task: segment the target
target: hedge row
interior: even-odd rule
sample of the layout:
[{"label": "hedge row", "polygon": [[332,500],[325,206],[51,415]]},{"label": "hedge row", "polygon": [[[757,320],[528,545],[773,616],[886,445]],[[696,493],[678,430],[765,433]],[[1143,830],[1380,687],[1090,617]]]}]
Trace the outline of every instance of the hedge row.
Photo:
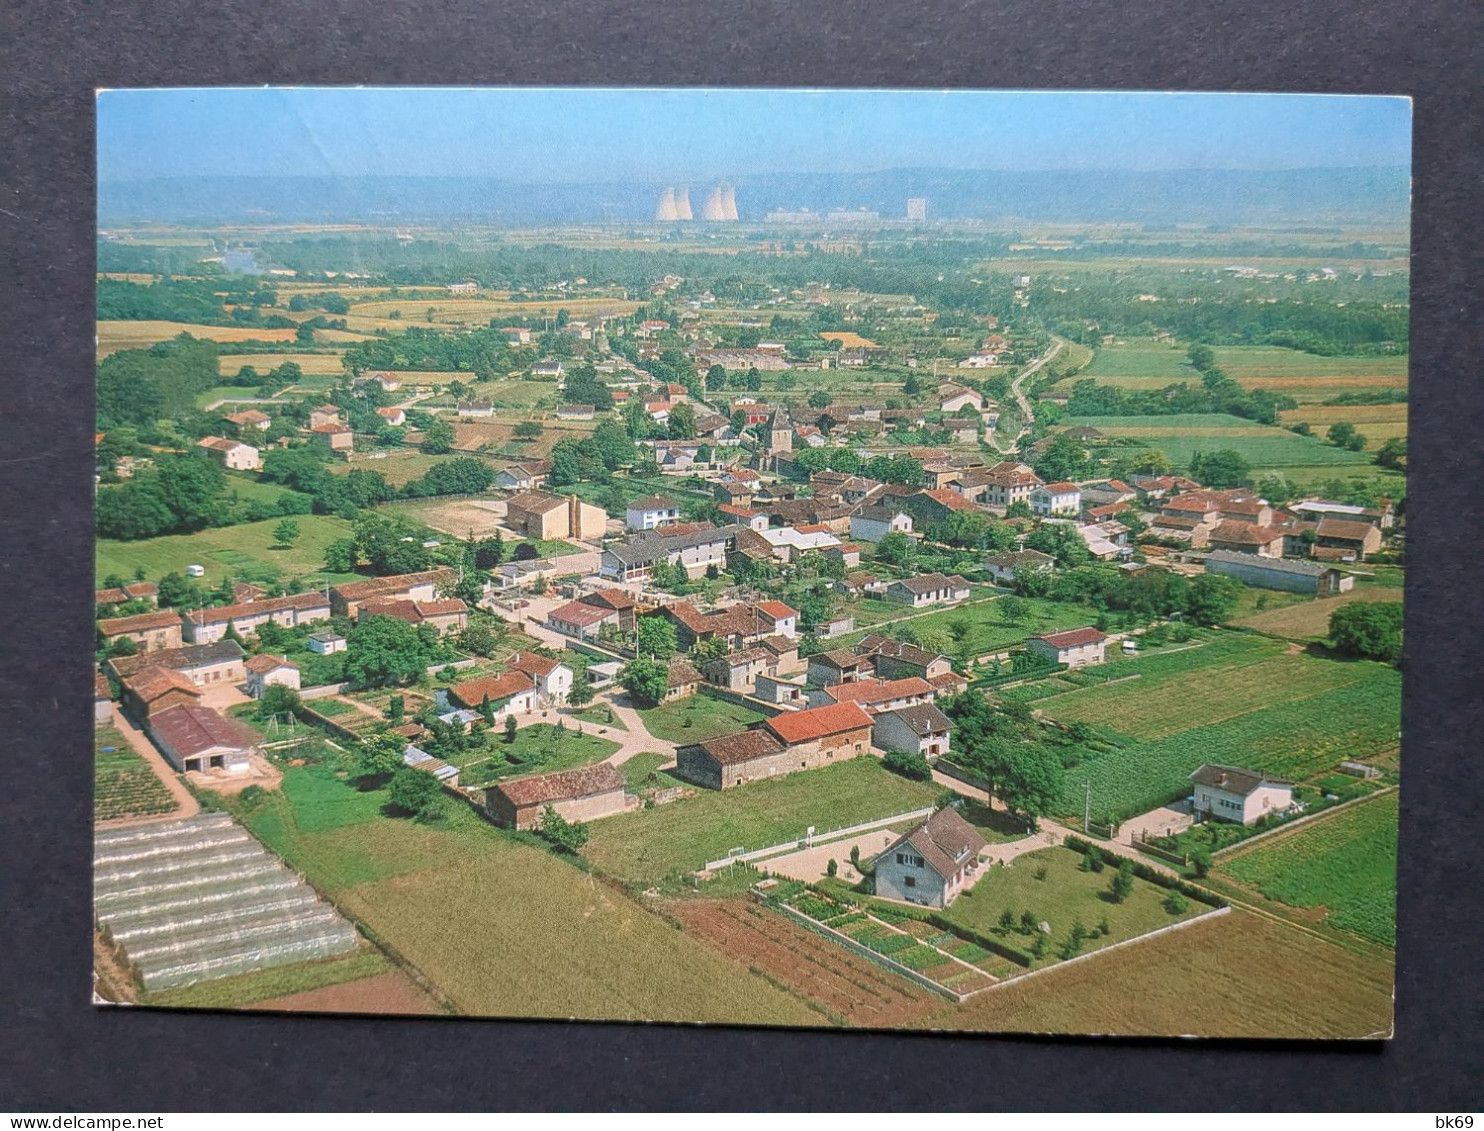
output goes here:
[{"label": "hedge row", "polygon": [[[1178,892],[1193,900],[1212,907],[1223,907],[1228,905],[1226,901],[1209,891],[1162,872],[1143,862],[1120,856],[1117,863],[1120,868],[1125,860],[1131,860],[1135,875],[1161,887]],[[1069,836],[1062,842],[1065,846],[1085,855],[1094,845],[1080,837]]]}]

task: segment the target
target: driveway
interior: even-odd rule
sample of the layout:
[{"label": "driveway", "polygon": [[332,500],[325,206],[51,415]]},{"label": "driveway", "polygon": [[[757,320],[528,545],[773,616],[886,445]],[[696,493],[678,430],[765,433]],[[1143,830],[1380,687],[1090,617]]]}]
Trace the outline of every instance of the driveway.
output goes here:
[{"label": "driveway", "polygon": [[1146,833],[1151,837],[1179,834],[1193,825],[1193,818],[1188,801],[1182,801],[1172,805],[1160,807],[1126,820],[1120,828],[1118,839],[1123,844],[1133,845],[1138,842],[1141,833]]},{"label": "driveway", "polygon": [[[122,734],[132,749],[141,757],[178,803],[179,808],[172,812],[148,818],[130,819],[128,823],[142,823],[146,820],[161,821],[193,816],[200,811],[200,804],[177,776],[162,754],[142,731],[115,705],[113,712],[113,724]],[[100,825],[112,825],[116,822],[100,822]]]}]

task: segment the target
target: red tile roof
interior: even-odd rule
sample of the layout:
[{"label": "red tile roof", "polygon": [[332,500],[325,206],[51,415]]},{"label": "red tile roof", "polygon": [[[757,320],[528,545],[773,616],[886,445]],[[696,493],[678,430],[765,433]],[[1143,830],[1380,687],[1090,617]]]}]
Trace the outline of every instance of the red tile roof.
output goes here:
[{"label": "red tile roof", "polygon": [[501,675],[477,677],[454,685],[448,689],[449,697],[472,709],[480,707],[486,696],[494,706],[523,692],[533,690],[534,684],[529,675],[516,671],[509,671]]},{"label": "red tile roof", "polygon": [[829,687],[824,690],[839,703],[857,703],[872,704],[901,698],[932,694],[935,688],[921,677],[911,676],[890,680],[878,679],[860,680]]},{"label": "red tile roof", "polygon": [[1107,635],[1094,627],[1084,627],[1056,633],[1039,635],[1031,638],[1042,641],[1058,649],[1063,649],[1101,642],[1107,639]]},{"label": "red tile roof", "polygon": [[778,601],[765,601],[757,604],[756,608],[760,612],[775,619],[784,619],[797,616],[797,611]]},{"label": "red tile roof", "polygon": [[779,753],[785,746],[774,734],[763,728],[759,728],[700,742],[699,746],[713,761],[722,766],[742,763]]},{"label": "red tile roof", "polygon": [[124,680],[124,686],[143,702],[148,703],[171,691],[183,691],[198,699],[203,693],[188,676],[177,670],[166,668],[152,667],[135,676]]},{"label": "red tile roof", "polygon": [[515,806],[520,807],[550,803],[595,795],[624,789],[623,777],[615,767],[605,762],[592,765],[503,783],[492,788],[489,792],[501,794]]},{"label": "red tile roof", "polygon": [[581,627],[587,627],[614,616],[615,610],[579,601],[573,601],[550,611],[547,616],[548,622],[556,621]]},{"label": "red tile roof", "polygon": [[561,666],[559,661],[534,653],[527,652],[514,654],[509,661],[510,670],[524,673],[534,677],[544,678],[550,675],[557,667]]},{"label": "red tile roof", "polygon": [[870,717],[857,703],[847,702],[794,712],[789,712],[767,720],[762,724],[787,745],[793,745],[872,726]]},{"label": "red tile roof", "polygon": [[270,598],[217,608],[193,611],[186,615],[196,625],[219,624],[240,618],[266,615],[287,610],[299,611],[317,609],[329,611],[330,603],[321,593],[315,591],[274,598]]},{"label": "red tile roof", "polygon": [[169,708],[151,717],[149,724],[150,731],[182,758],[190,757],[208,750],[220,747],[247,748],[255,745],[256,735],[241,723],[223,716],[210,708],[194,705],[181,705]]},{"label": "red tile roof", "polygon": [[111,636],[171,627],[179,628],[181,624],[180,614],[170,609],[130,616],[106,619],[99,622],[99,628],[105,636]]},{"label": "red tile roof", "polygon": [[290,668],[298,671],[299,666],[285,657],[269,655],[265,653],[253,657],[246,662],[244,666],[247,670],[261,674],[265,674],[281,668]]}]

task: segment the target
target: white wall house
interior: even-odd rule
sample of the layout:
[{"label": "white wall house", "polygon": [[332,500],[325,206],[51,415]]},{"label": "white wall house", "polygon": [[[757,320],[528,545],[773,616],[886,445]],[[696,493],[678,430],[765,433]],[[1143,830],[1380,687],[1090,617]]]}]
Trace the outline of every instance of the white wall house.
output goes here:
[{"label": "white wall house", "polygon": [[850,538],[878,543],[888,533],[898,532],[911,534],[913,527],[911,515],[899,508],[876,505],[866,507],[850,517]]},{"label": "white wall house", "polygon": [[1287,811],[1293,805],[1293,791],[1291,783],[1281,779],[1270,778],[1261,773],[1239,768],[1206,763],[1191,775],[1193,790],[1192,810],[1198,816],[1250,825],[1263,816]]},{"label": "white wall house", "polygon": [[626,510],[626,529],[633,531],[647,531],[666,524],[677,522],[679,518],[679,508],[670,500],[658,494],[630,502]]}]

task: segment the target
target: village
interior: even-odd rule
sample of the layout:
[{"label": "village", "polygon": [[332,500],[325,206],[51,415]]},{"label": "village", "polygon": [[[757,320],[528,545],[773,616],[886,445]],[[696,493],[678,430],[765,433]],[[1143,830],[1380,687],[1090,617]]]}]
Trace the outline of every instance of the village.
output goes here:
[{"label": "village", "polygon": [[[671,274],[632,303],[585,279],[564,281],[520,316],[472,330],[442,323],[469,304],[515,301],[459,280],[394,300],[429,313],[416,350],[478,344],[474,371],[413,357],[389,330],[319,355],[313,323],[296,360],[263,372],[242,352],[239,381],[205,393],[167,429],[103,418],[99,440],[97,990],[105,999],[471,1013],[562,1012],[560,998],[517,1006],[518,986],[416,936],[388,885],[426,854],[443,862],[428,908],[460,905],[456,862],[488,842],[550,890],[598,874],[633,905],[620,916],[682,926],[679,980],[730,979],[706,1017],[995,1028],[1022,977],[1095,956],[1147,976],[1192,933],[1238,912],[1244,931],[1283,932],[1247,909],[1272,899],[1239,865],[1317,822],[1396,806],[1396,649],[1405,510],[1375,491],[1321,493],[1247,471],[1235,450],[1174,462],[1151,441],[1064,419],[1067,389],[1098,354],[1126,344],[1089,324],[1082,345],[1011,314],[948,332],[912,297],[775,286],[738,310]],[[1358,920],[1337,906],[1323,944],[1383,949],[1390,930],[1367,895]],[[194,495],[218,511],[198,534],[154,533],[145,521],[156,492],[167,509]],[[311,311],[340,284],[276,280]],[[534,962],[564,986],[581,978],[547,952]],[[1202,345],[1159,339],[1202,373]],[[1012,310],[1036,284],[1012,279]]]}]

